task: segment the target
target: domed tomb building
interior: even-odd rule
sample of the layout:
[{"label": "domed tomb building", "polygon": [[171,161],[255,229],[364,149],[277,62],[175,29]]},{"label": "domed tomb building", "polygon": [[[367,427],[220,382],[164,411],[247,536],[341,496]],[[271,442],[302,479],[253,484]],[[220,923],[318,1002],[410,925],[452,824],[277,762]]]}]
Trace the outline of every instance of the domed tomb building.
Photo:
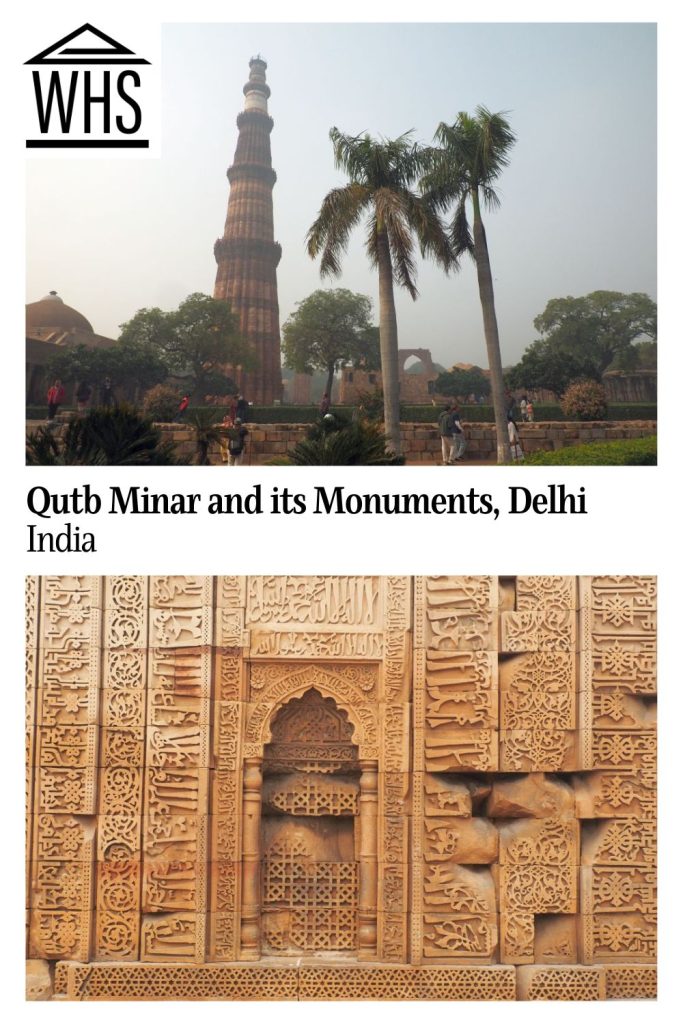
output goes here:
[{"label": "domed tomb building", "polygon": [[49,383],[47,365],[56,348],[72,348],[84,345],[89,348],[109,348],[115,344],[115,340],[95,333],[90,322],[83,314],[66,304],[56,291],[52,291],[37,302],[26,304],[26,399],[28,403],[43,404]]}]

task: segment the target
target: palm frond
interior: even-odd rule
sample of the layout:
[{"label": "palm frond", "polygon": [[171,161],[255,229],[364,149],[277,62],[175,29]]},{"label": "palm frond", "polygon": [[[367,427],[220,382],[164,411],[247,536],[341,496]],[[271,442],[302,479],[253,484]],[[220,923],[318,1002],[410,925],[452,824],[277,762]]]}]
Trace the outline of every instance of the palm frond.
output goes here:
[{"label": "palm frond", "polygon": [[351,181],[348,185],[330,191],[324,199],[318,216],[306,235],[306,245],[308,253],[311,258],[321,255],[320,276],[337,276],[341,270],[340,258],[346,250],[350,233],[359,221],[364,208],[371,201],[371,195],[367,187]]},{"label": "palm frond", "polygon": [[458,202],[453,220],[451,224],[450,237],[452,249],[456,260],[460,258],[464,253],[469,253],[473,258],[474,254],[474,243],[467,216],[466,205],[467,195],[463,194]]},{"label": "palm frond", "polygon": [[506,118],[506,112],[491,113],[486,107],[480,105],[476,108],[474,117],[461,111],[453,124],[439,123],[435,136],[452,166],[452,175],[468,181],[470,187],[490,185],[509,163],[509,152],[517,138]]},{"label": "palm frond", "polygon": [[392,259],[394,279],[400,286],[406,288],[414,301],[418,295],[415,279],[417,270],[415,262],[413,236],[408,218],[406,195],[404,191],[395,191],[389,188],[381,188],[375,194],[375,205],[378,231],[386,230]]},{"label": "palm frond", "polygon": [[434,258],[448,274],[449,269],[457,269],[457,262],[452,251],[445,228],[438,214],[430,202],[429,197],[417,195],[407,190],[404,194],[407,220],[417,236],[421,254],[423,258],[430,256]]},{"label": "palm frond", "polygon": [[485,206],[489,209],[496,209],[500,207],[500,199],[495,189],[489,185],[482,185],[480,191],[484,201]]}]

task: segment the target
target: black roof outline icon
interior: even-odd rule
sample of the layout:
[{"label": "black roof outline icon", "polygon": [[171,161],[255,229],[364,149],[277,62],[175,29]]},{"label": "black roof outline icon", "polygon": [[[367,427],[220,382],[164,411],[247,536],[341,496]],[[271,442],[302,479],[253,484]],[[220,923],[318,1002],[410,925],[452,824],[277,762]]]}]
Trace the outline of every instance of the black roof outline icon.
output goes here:
[{"label": "black roof outline icon", "polygon": [[[150,65],[149,61],[135,56],[132,51],[89,23],[85,23],[76,30],[45,49],[29,60],[25,62],[26,65],[39,64],[124,64],[128,65],[137,64]],[[70,47],[62,50],[65,45],[75,39],[86,31],[92,33],[106,43],[108,47]],[[57,51],[61,51],[60,55],[50,56]]]}]

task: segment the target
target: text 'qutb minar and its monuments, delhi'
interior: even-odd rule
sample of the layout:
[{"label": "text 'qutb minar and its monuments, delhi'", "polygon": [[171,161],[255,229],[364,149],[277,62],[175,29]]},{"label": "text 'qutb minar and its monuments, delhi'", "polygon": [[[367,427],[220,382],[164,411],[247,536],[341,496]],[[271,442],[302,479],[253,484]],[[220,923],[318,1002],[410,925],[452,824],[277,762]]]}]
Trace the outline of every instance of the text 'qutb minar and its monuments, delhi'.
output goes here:
[{"label": "text 'qutb minar and its monuments, delhi'", "polygon": [[656,586],[649,576],[43,576],[27,580],[27,824],[29,997],[61,999],[615,999],[655,997],[656,945]]}]

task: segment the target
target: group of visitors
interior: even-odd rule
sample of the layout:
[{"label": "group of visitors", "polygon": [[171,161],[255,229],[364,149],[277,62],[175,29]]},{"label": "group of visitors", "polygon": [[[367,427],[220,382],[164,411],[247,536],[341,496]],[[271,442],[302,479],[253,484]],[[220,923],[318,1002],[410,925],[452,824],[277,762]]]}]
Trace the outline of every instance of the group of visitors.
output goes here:
[{"label": "group of visitors", "polygon": [[[66,396],[66,391],[60,379],[56,379],[48,389],[46,397],[48,408],[47,421],[53,421],[57,415],[60,406],[64,403]],[[82,381],[77,386],[75,396],[78,412],[85,412],[89,406],[93,393],[93,389],[87,381]],[[106,376],[99,388],[100,398],[99,405],[106,408],[114,405],[114,391],[113,384],[110,378]]]},{"label": "group of visitors", "polygon": [[[230,397],[226,413],[220,424],[221,430],[221,452],[223,463],[232,466],[242,465],[245,453],[248,435],[248,430],[243,422],[248,418],[249,404],[241,393],[236,393]],[[190,403],[190,398],[188,394],[184,394],[180,401],[175,418],[175,422],[181,422]]]},{"label": "group of visitors", "polygon": [[525,395],[523,395],[519,402],[520,415],[523,422],[534,422],[534,410],[532,401]]},{"label": "group of visitors", "polygon": [[[452,465],[462,461],[467,447],[467,443],[459,409],[457,402],[452,402],[443,409],[438,419],[438,425],[441,441],[442,465]],[[520,461],[524,459],[524,453],[522,444],[514,414],[514,399],[508,404],[507,415],[508,438],[513,461]]]}]

